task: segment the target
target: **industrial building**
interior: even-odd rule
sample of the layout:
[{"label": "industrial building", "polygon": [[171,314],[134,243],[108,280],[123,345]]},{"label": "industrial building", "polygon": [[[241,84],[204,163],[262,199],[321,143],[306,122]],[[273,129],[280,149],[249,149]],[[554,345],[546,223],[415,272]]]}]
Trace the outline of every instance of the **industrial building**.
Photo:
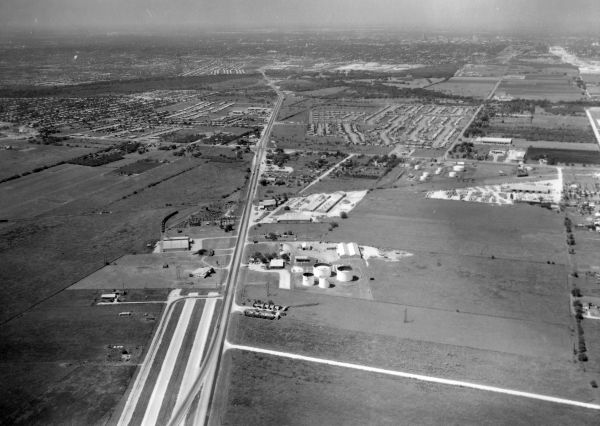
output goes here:
[{"label": "industrial building", "polygon": [[193,271],[190,275],[194,277],[206,278],[210,276],[211,274],[215,272],[214,268],[209,266],[205,267],[202,267],[197,269]]},{"label": "industrial building", "polygon": [[285,213],[276,217],[278,223],[307,223],[312,222],[312,218],[310,215],[299,213]]},{"label": "industrial building", "polygon": [[518,183],[516,184],[512,184],[502,185],[502,190],[505,192],[519,193],[540,194],[551,194],[551,187],[547,186],[537,185],[526,183]]},{"label": "industrial building", "polygon": [[355,243],[337,243],[336,251],[339,257],[361,257],[359,246]]},{"label": "industrial building", "polygon": [[186,236],[180,237],[173,237],[165,238],[162,242],[162,252],[186,251],[190,249],[190,238]]},{"label": "industrial building", "polygon": [[512,143],[512,138],[487,137],[476,137],[473,142],[476,144],[482,144],[503,145],[511,145]]},{"label": "industrial building", "polygon": [[277,208],[277,201],[274,199],[266,199],[268,200],[263,200],[259,202],[259,209],[264,210],[270,210],[275,208],[276,206]]},{"label": "industrial building", "polygon": [[285,261],[282,259],[272,259],[269,264],[269,269],[283,269],[285,266]]},{"label": "industrial building", "polygon": [[118,302],[118,296],[120,296],[116,293],[104,293],[106,294],[101,294],[100,298],[102,302]]}]

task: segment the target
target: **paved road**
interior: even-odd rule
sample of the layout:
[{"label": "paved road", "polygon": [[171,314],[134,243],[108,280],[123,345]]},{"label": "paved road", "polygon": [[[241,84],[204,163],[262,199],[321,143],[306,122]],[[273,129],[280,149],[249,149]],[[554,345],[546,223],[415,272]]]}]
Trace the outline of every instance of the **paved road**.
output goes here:
[{"label": "paved road", "polygon": [[[194,419],[193,424],[203,424],[207,422],[210,409],[210,405],[218,375],[221,358],[224,350],[225,337],[232,306],[235,298],[236,288],[246,240],[248,235],[253,200],[257,189],[260,172],[260,166],[265,157],[267,144],[270,138],[271,131],[284,99],[284,95],[275,88],[278,94],[278,98],[269,120],[257,145],[256,154],[254,158],[249,187],[246,197],[244,210],[239,225],[239,233],[232,260],[230,273],[225,286],[224,302],[221,314],[218,319],[213,337],[208,349],[207,356],[203,362],[198,375],[189,393],[184,399],[179,409],[175,410],[169,424],[174,426],[184,424],[187,418]],[[190,411],[195,399],[200,393],[200,399],[195,413]]]},{"label": "paved road", "polygon": [[194,340],[193,344],[183,377],[175,407],[176,411],[182,404],[184,399],[192,388],[194,379],[199,375],[202,357],[208,338],[211,323],[214,313],[216,305],[216,299],[213,298],[206,301]]},{"label": "paved road", "polygon": [[459,380],[455,380],[406,372],[385,369],[358,364],[349,363],[291,353],[272,350],[248,346],[237,345],[226,342],[226,350],[240,350],[303,361],[359,370],[427,382],[445,385],[497,393],[519,397],[589,409],[600,410],[600,405],[592,403],[573,400],[546,395],[492,386]]},{"label": "paved road", "polygon": [[586,113],[590,122],[591,125],[598,144],[600,144],[600,131],[598,128],[599,123],[595,120],[590,110],[591,109],[586,109]]},{"label": "paved road", "polygon": [[491,100],[493,97],[498,88],[502,82],[503,81],[503,77],[501,77],[490,92],[487,97],[486,100]]},{"label": "paved road", "polygon": [[445,151],[443,159],[447,161],[449,154],[456,144],[462,139],[465,132],[469,127],[478,115],[483,108],[485,104],[481,104],[477,109],[471,118],[463,128],[456,139],[455,139],[453,143],[452,142],[446,151]]},{"label": "paved road", "polygon": [[162,364],[157,380],[155,384],[142,421],[142,425],[156,425],[159,413],[162,407],[167,388],[175,367],[176,362],[189,324],[196,301],[192,299],[187,299],[184,303],[183,309],[179,317],[178,323]]},{"label": "paved road", "polygon": [[156,354],[164,337],[167,326],[172,316],[173,310],[177,302],[184,300],[207,299],[214,298],[215,300],[221,296],[182,296],[176,295],[172,298],[170,294],[166,307],[158,325],[152,341],[139,371],[135,378],[132,388],[128,395],[126,403],[122,411],[117,424],[123,426],[128,425],[131,421],[139,399],[143,390],[155,360]]}]

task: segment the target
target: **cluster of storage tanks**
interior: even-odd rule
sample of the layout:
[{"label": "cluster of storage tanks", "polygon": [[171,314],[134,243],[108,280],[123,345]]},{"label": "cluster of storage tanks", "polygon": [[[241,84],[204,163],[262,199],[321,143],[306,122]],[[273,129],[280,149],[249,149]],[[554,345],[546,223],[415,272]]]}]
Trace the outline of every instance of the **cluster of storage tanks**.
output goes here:
[{"label": "cluster of storage tanks", "polygon": [[316,263],[313,267],[313,272],[303,272],[302,285],[308,287],[312,286],[317,282],[319,288],[326,289],[330,287],[330,278],[333,276],[334,268],[336,273],[335,280],[342,282],[349,282],[353,280],[352,267],[345,265],[335,266],[325,263]]}]

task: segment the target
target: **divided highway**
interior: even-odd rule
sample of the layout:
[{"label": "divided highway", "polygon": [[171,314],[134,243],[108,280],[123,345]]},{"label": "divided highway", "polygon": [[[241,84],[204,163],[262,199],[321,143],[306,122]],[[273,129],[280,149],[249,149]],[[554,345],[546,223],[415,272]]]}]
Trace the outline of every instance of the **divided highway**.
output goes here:
[{"label": "divided highway", "polygon": [[[207,422],[224,346],[230,315],[234,303],[240,268],[249,231],[252,211],[252,202],[256,195],[262,162],[264,161],[271,132],[284,99],[284,95],[268,82],[276,91],[278,96],[271,115],[256,147],[248,189],[244,200],[245,204],[239,225],[239,231],[230,266],[230,271],[224,286],[223,295],[210,300],[197,325],[190,321],[195,300],[205,298],[201,296],[178,296],[169,300],[142,366],[136,377],[117,422],[118,426],[164,424],[167,418],[170,425],[181,425],[189,423],[199,425]],[[185,369],[176,395],[167,395],[175,375],[181,375],[172,369]],[[157,373],[156,355],[165,344],[169,345],[165,358]],[[191,332],[195,339],[188,354],[181,354],[184,339],[189,340],[190,336],[184,335]],[[166,332],[169,324],[172,320],[178,322],[173,337]],[[183,308],[178,317],[172,316],[177,302],[183,302]],[[220,312],[214,307],[217,299],[223,298]],[[213,330],[209,330],[213,312],[217,315]],[[180,358],[188,360],[181,365],[175,365]],[[149,381],[148,378],[157,374],[158,378]],[[201,356],[205,347],[207,352]]]},{"label": "divided highway", "polygon": [[[240,222],[238,236],[224,293],[224,301],[221,314],[217,321],[211,342],[206,357],[199,370],[200,372],[190,391],[184,398],[180,407],[174,412],[169,424],[173,426],[186,424],[188,419],[193,425],[204,424],[208,421],[209,408],[217,378],[232,306],[234,302],[238,280],[239,272],[248,235],[252,210],[252,202],[256,194],[260,172],[260,166],[264,159],[268,142],[270,138],[271,131],[284,99],[283,94],[278,91],[278,97],[270,118],[257,145],[248,190],[244,201],[245,205]],[[196,410],[191,411],[195,404]],[[196,399],[200,393],[200,399]],[[194,404],[195,400],[199,401]]]}]

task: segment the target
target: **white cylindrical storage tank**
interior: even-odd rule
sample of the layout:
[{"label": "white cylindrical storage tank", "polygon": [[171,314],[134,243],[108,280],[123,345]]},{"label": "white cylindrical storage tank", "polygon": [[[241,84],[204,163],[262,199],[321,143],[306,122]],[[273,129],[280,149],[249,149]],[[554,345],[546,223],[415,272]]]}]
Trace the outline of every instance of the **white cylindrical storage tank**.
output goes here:
[{"label": "white cylindrical storage tank", "polygon": [[463,172],[465,170],[465,166],[463,165],[457,165],[453,166],[453,171],[458,172]]},{"label": "white cylindrical storage tank", "polygon": [[319,278],[319,282],[318,284],[319,288],[326,289],[330,287],[330,285],[328,279],[323,277],[324,278]]},{"label": "white cylindrical storage tank", "polygon": [[314,276],[312,273],[308,272],[304,273],[303,274],[302,281],[302,285],[305,286],[313,286],[314,284]]},{"label": "white cylindrical storage tank", "polygon": [[313,267],[313,272],[316,278],[326,278],[330,277],[332,272],[331,267],[331,265],[323,263],[316,263]]},{"label": "white cylindrical storage tank", "polygon": [[455,171],[451,171],[450,173],[449,171],[449,177],[456,177],[457,173]]},{"label": "white cylindrical storage tank", "polygon": [[353,275],[351,266],[343,265],[337,267],[337,272],[336,277],[338,281],[343,282],[351,282],[353,279]]}]

